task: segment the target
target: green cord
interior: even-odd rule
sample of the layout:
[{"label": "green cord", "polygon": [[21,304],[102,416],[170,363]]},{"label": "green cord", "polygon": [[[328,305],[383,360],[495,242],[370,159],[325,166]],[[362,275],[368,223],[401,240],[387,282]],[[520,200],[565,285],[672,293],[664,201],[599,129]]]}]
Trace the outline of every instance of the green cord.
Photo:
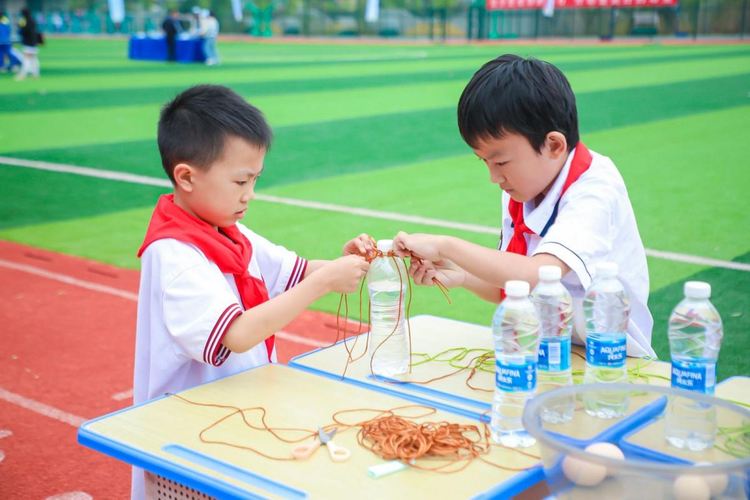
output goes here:
[{"label": "green cord", "polygon": [[[452,368],[459,369],[474,369],[490,373],[494,372],[494,354],[492,350],[486,349],[474,348],[454,347],[432,355],[425,353],[412,353],[413,357],[422,358],[412,363],[412,367],[432,362],[448,363]],[[672,381],[669,377],[653,374],[647,374],[640,372],[653,362],[653,359],[645,357],[640,359],[637,363],[635,367],[628,369],[628,379],[632,383],[642,380],[648,383],[651,378],[656,378],[668,381]],[[573,370],[572,373],[574,383],[579,384],[583,383],[584,370]],[[468,365],[460,363],[467,358],[473,359],[473,363]],[[477,353],[473,356],[469,356],[475,353]]]},{"label": "green cord", "polygon": [[[493,350],[488,349],[456,347],[442,351],[432,356],[426,353],[412,353],[413,357],[422,359],[413,362],[412,367],[432,362],[439,363],[446,363],[454,369],[472,369],[492,373],[495,369],[495,362]],[[725,439],[723,446],[716,443],[716,448],[734,457],[743,458],[750,456],[750,424],[739,427],[729,428],[718,428],[719,432]],[[648,384],[652,378],[660,379],[670,382],[672,378],[660,375],[643,373],[642,370],[649,366],[655,359],[645,357],[638,360],[635,366],[627,370],[629,383],[636,383],[643,380]],[[583,384],[584,370],[572,370],[572,376],[573,382],[578,385]],[[741,406],[750,408],[750,404],[723,398],[720,398],[732,403]],[[466,365],[466,358],[472,361]]]},{"label": "green cord", "polygon": [[730,455],[740,459],[750,457],[750,423],[739,427],[719,427],[718,431],[725,439],[723,446],[717,443],[713,446],[716,448]]}]

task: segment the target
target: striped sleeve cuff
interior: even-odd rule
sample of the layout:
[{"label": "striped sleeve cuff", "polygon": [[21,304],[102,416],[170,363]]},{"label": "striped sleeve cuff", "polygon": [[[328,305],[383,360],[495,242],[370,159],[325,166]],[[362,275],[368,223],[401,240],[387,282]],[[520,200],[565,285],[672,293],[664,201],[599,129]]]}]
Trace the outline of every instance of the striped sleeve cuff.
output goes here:
[{"label": "striped sleeve cuff", "polygon": [[304,276],[307,267],[308,261],[300,257],[297,257],[289,279],[287,284],[285,288],[285,291],[290,289],[300,282]]},{"label": "striped sleeve cuff", "polygon": [[235,303],[226,308],[219,317],[205,345],[203,355],[203,361],[208,364],[218,367],[226,360],[231,352],[221,343],[232,322],[243,312],[239,305]]}]

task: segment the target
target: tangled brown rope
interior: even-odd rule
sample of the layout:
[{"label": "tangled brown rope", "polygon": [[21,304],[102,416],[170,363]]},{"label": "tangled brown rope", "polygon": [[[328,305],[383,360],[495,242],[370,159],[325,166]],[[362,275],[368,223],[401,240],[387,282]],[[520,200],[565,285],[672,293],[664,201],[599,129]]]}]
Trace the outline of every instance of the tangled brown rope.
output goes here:
[{"label": "tangled brown rope", "polygon": [[[363,423],[360,432],[361,440],[360,444],[369,449],[374,453],[388,460],[397,459],[409,461],[427,456],[448,457],[456,459],[464,458],[467,453],[473,458],[482,453],[474,447],[481,437],[476,426],[455,424],[444,422],[434,423],[430,422],[418,424],[397,416],[391,416],[374,419]],[[469,434],[476,434],[476,440],[469,439]]]},{"label": "tangled brown rope", "polygon": [[[461,471],[476,459],[503,470],[522,471],[533,467],[514,468],[498,464],[488,460],[483,456],[490,453],[492,447],[505,448],[536,460],[541,457],[519,449],[508,448],[490,441],[489,426],[482,420],[483,432],[476,425],[458,424],[447,422],[426,422],[418,423],[413,421],[436,413],[436,409],[421,405],[406,405],[386,410],[365,408],[341,410],[331,415],[334,423],[322,427],[326,433],[336,428],[339,434],[352,428],[359,428],[357,440],[361,446],[388,460],[398,459],[413,468],[441,473],[451,473]],[[286,443],[297,443],[317,436],[317,430],[298,428],[269,426],[266,421],[267,411],[261,406],[242,408],[231,405],[197,402],[176,394],[167,394],[191,405],[223,409],[231,411],[199,431],[199,439],[206,444],[217,444],[250,451],[271,460],[282,461],[296,460],[291,456],[273,456],[250,446],[208,437],[209,432],[236,415],[240,416],[244,425],[253,430],[270,432],[277,440]],[[375,417],[367,420],[348,423],[342,419],[343,414],[374,413]],[[261,425],[255,425],[249,421],[246,413],[259,412]],[[430,468],[416,463],[421,458],[439,464]],[[291,432],[296,437],[284,437]],[[414,410],[422,410],[414,415]]]}]

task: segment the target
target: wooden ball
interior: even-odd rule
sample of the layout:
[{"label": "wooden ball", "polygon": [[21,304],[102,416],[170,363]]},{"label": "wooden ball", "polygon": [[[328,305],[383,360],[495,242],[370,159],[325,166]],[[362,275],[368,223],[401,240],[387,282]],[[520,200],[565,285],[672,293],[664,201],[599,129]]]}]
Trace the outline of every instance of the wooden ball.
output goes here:
[{"label": "wooden ball", "polygon": [[673,485],[673,493],[676,500],[709,500],[711,496],[711,492],[708,483],[702,478],[695,475],[684,474],[679,476]]},{"label": "wooden ball", "polygon": [[[572,482],[578,485],[585,486],[594,486],[602,482],[608,476],[608,469],[603,465],[574,457],[566,456],[563,460],[562,465],[562,469],[565,476]],[[586,447],[584,451],[608,458],[624,460],[624,454],[616,445],[605,442],[594,443]]]},{"label": "wooden ball", "polygon": [[[723,473],[715,473],[717,474],[703,475],[699,476],[708,484],[711,496],[719,496],[726,490],[729,480],[728,475]],[[696,465],[714,465],[710,462],[697,462]]]}]

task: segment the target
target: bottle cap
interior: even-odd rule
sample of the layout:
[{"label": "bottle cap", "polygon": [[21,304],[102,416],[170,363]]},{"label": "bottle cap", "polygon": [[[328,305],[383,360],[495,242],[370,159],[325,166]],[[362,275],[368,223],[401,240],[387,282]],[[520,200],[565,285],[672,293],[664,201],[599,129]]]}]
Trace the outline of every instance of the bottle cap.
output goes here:
[{"label": "bottle cap", "polygon": [[711,295],[711,286],[709,283],[697,281],[689,281],[684,284],[684,293],[685,297],[700,299],[708,299]]},{"label": "bottle cap", "polygon": [[377,249],[383,252],[387,252],[392,250],[393,248],[393,242],[392,238],[387,240],[378,240],[377,243]]},{"label": "bottle cap", "polygon": [[596,265],[596,277],[609,278],[615,277],[618,275],[619,269],[618,265],[616,263],[608,262],[602,262]]},{"label": "bottle cap", "polygon": [[538,269],[539,279],[542,280],[561,280],[561,269],[556,266],[542,266]]},{"label": "bottle cap", "polygon": [[507,296],[514,297],[526,297],[529,295],[530,287],[529,283],[525,281],[516,280],[512,280],[505,283],[505,292]]}]

